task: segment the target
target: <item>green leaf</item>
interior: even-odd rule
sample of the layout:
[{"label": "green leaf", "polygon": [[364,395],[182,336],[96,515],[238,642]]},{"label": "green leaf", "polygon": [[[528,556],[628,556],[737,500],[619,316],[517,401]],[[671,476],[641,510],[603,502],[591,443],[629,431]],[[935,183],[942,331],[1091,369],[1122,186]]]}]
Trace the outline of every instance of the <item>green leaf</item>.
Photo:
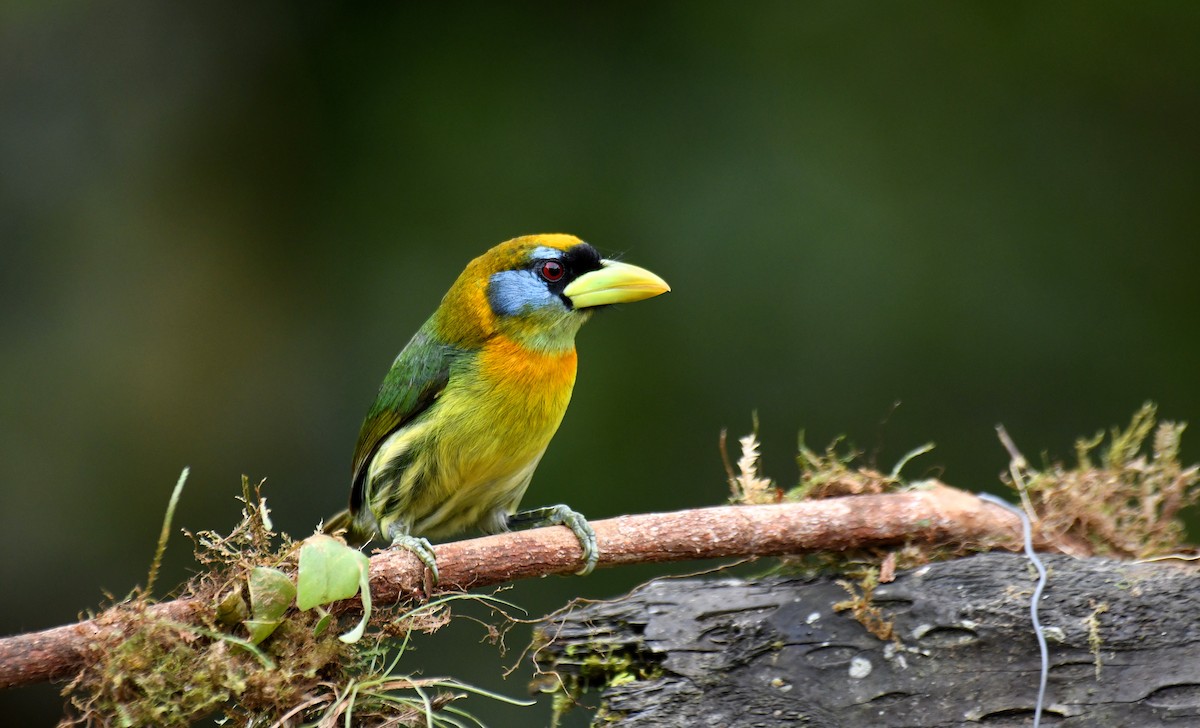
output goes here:
[{"label": "green leaf", "polygon": [[248,631],[251,644],[258,644],[268,637],[282,622],[282,618],[292,604],[297,590],[287,575],[278,570],[265,567],[256,567],[251,572],[248,580],[250,599],[250,612],[253,617],[242,622]]},{"label": "green leaf", "polygon": [[250,617],[249,609],[242,595],[242,585],[238,582],[217,604],[217,616],[219,621],[228,626],[234,626]]},{"label": "green leaf", "polygon": [[313,636],[318,637],[323,634],[332,622],[333,615],[327,612],[322,614],[317,623],[313,629]]},{"label": "green leaf", "polygon": [[370,561],[366,555],[334,538],[321,534],[316,534],[305,540],[300,550],[296,600],[298,607],[303,610],[353,597],[365,583]]},{"label": "green leaf", "polygon": [[249,642],[253,645],[259,644],[274,632],[282,622],[282,620],[247,620],[242,623],[247,629],[249,636]]},{"label": "green leaf", "polygon": [[371,613],[372,607],[369,580],[369,559],[363,554],[363,558],[359,575],[359,587],[363,608],[363,616],[359,623],[350,631],[339,636],[339,640],[350,645],[357,642],[363,635]]},{"label": "green leaf", "polygon": [[251,614],[255,620],[280,620],[295,599],[297,590],[288,576],[279,570],[265,567],[256,567],[251,572],[249,578],[249,587]]}]

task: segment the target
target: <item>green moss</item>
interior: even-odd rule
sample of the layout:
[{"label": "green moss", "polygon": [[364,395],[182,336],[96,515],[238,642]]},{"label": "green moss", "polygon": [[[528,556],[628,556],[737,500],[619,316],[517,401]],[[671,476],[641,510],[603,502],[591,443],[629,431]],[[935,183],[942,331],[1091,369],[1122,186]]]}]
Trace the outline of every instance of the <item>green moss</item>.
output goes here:
[{"label": "green moss", "polygon": [[159,622],[136,632],[123,641],[112,646],[99,670],[92,700],[84,706],[91,715],[119,715],[119,724],[136,725],[185,726],[217,709],[234,695],[239,686],[236,673],[228,675],[217,648],[210,645],[198,651],[190,634]]},{"label": "green moss", "polygon": [[1146,558],[1176,551],[1185,538],[1185,527],[1178,517],[1181,510],[1200,501],[1200,467],[1184,467],[1178,458],[1184,423],[1156,422],[1156,406],[1148,402],[1134,414],[1127,428],[1114,428],[1107,433],[1108,447],[1095,456],[1106,440],[1104,432],[1076,441],[1076,467],[1053,463],[1038,470],[1022,462],[1014,465],[1008,483],[1021,492],[1037,516],[1035,524],[1043,540],[1061,545],[1067,553],[1086,553],[1122,558]]},{"label": "green moss", "polygon": [[[406,609],[405,605],[374,611],[367,636],[353,645],[339,640],[340,629],[316,629],[332,616],[317,609],[302,611],[291,604],[279,616],[279,626],[257,646],[250,643],[243,619],[249,575],[259,566],[267,566],[289,579],[296,571],[296,543],[272,531],[262,496],[243,481],[243,520],[228,536],[206,531],[195,535],[197,560],[210,569],[184,588],[185,596],[202,606],[184,625],[157,617],[150,596],[141,592],[96,617],[97,633],[86,654],[85,667],[65,690],[75,714],[63,722],[102,726],[190,726],[205,717],[223,715],[234,725],[272,725],[287,715],[295,723],[420,725],[445,726],[462,725],[463,710],[446,707],[473,689],[449,678],[416,678],[396,671],[411,630],[431,632],[449,622],[449,602],[463,597],[489,603],[489,598],[454,595]],[[501,700],[517,702],[481,691],[473,692]]]},{"label": "green moss", "polygon": [[[583,704],[589,694],[600,693],[607,689],[660,678],[663,674],[661,658],[638,644],[614,644],[595,641],[569,643],[563,647],[556,658],[544,651],[535,651],[534,658],[540,672],[539,676],[531,683],[531,689],[552,695],[553,725],[558,725],[563,715],[576,706]],[[617,721],[621,716],[617,713],[610,713],[601,708],[593,722],[597,724]]]}]

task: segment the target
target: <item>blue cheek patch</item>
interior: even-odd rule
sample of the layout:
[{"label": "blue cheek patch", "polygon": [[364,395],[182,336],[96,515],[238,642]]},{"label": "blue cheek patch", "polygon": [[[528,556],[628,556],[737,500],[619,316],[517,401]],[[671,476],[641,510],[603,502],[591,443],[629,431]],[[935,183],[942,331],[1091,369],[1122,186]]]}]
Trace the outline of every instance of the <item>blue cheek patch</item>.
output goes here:
[{"label": "blue cheek patch", "polygon": [[566,308],[558,296],[550,291],[545,283],[532,270],[510,270],[493,274],[489,280],[487,296],[492,311],[498,316],[511,316],[551,307],[562,309]]}]

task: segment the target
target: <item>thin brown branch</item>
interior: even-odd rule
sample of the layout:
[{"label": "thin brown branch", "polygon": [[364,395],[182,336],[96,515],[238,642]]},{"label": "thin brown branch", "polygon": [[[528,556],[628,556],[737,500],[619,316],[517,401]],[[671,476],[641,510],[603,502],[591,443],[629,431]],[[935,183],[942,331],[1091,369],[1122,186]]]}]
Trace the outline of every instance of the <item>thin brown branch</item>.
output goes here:
[{"label": "thin brown branch", "polygon": [[[888,546],[910,542],[1019,548],[1020,523],[1015,516],[968,493],[940,484],[926,489],[896,494],[852,496],[773,505],[716,507],[668,513],[633,515],[592,522],[600,549],[599,566],[743,556],[767,556]],[[581,554],[578,542],[566,528],[554,527],[448,543],[435,547],[441,578],[438,591],[465,590],[550,574],[570,574],[580,567]],[[75,624],[0,639],[0,689],[69,677],[79,669],[87,646],[106,630],[123,628],[86,620]],[[388,604],[426,593],[423,566],[411,552],[384,550],[371,558],[371,588],[374,602]],[[192,599],[180,599],[147,607],[147,617],[190,623],[206,605]],[[354,609],[352,600],[344,609]]]}]

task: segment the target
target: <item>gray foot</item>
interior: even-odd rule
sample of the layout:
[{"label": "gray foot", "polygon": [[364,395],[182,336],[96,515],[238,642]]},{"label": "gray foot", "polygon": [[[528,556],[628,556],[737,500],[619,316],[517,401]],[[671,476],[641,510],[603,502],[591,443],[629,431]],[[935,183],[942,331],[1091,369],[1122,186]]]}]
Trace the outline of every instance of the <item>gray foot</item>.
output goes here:
[{"label": "gray foot", "polygon": [[579,540],[585,564],[575,573],[579,575],[586,575],[592,572],[598,561],[598,545],[594,530],[582,515],[565,505],[555,505],[522,511],[508,517],[507,524],[510,529],[516,530],[546,526],[561,525],[568,527]]},{"label": "gray foot", "polygon": [[412,536],[406,533],[393,533],[391,546],[408,550],[415,554],[430,571],[432,575],[432,583],[437,584],[439,580],[439,574],[434,554],[430,542],[424,538]]}]

